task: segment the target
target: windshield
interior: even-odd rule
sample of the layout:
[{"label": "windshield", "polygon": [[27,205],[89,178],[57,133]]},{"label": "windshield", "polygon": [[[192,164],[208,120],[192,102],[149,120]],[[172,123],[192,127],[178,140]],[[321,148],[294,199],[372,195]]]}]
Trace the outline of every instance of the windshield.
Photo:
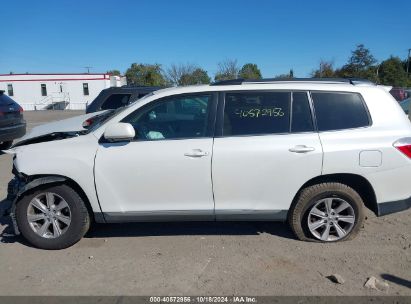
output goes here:
[{"label": "windshield", "polygon": [[91,123],[84,132],[81,133],[86,134],[87,134],[97,129],[115,115],[121,112],[126,108],[124,107],[120,108],[107,110],[107,111],[99,115],[93,116],[95,117],[90,118],[91,122]]},{"label": "windshield", "polygon": [[129,107],[137,102],[139,102],[145,99],[154,95],[154,92],[151,92],[147,94],[140,98],[136,99],[126,106],[127,107]]},{"label": "windshield", "polygon": [[90,118],[90,124],[85,131],[83,131],[79,134],[87,134],[96,130],[116,115],[127,109],[131,106],[133,106],[136,102],[140,102],[148,97],[152,96],[155,94],[152,92],[134,101],[126,106],[115,109],[111,109],[107,110],[103,113]]}]

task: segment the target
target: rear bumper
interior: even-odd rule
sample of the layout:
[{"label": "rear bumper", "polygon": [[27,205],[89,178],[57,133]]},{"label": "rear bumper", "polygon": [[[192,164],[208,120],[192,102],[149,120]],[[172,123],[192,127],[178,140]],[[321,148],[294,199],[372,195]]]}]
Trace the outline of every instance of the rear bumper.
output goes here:
[{"label": "rear bumper", "polygon": [[378,208],[378,216],[381,216],[389,214],[406,210],[411,208],[411,197],[404,200],[403,200],[388,202],[377,204]]},{"label": "rear bumper", "polygon": [[26,131],[26,123],[22,123],[17,125],[4,127],[0,127],[0,142],[9,141],[19,138],[25,135]]}]

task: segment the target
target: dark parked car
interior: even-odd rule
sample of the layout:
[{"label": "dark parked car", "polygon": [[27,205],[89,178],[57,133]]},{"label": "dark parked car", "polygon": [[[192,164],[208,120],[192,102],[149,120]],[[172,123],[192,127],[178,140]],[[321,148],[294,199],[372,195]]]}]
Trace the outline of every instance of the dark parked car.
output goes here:
[{"label": "dark parked car", "polygon": [[123,86],[121,87],[113,87],[106,89],[102,90],[100,94],[87,106],[86,113],[91,113],[103,110],[111,109],[115,109],[126,106],[129,104],[146,95],[161,88],[162,87],[146,86]]},{"label": "dark parked car", "polygon": [[0,91],[0,150],[8,149],[11,146],[14,139],[22,137],[26,132],[26,123],[22,116],[23,108],[8,96],[4,94],[4,91]]}]

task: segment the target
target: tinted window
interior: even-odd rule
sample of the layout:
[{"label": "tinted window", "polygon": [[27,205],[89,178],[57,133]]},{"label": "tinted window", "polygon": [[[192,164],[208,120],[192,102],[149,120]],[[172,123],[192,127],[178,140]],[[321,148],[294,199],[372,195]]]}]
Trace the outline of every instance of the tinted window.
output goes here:
[{"label": "tinted window", "polygon": [[291,132],[308,132],[314,130],[309,101],[308,97],[307,92],[293,92],[292,95],[293,96],[292,101],[292,113]]},{"label": "tinted window", "polygon": [[223,136],[238,135],[252,135],[265,134],[284,133],[289,132],[289,126],[291,92],[237,92],[235,93],[227,93],[225,99]]},{"label": "tinted window", "polygon": [[337,130],[361,127],[367,126],[370,124],[368,114],[362,99],[359,94],[353,93],[319,93],[317,92],[312,94],[316,116],[319,131]]},{"label": "tinted window", "polygon": [[115,109],[126,106],[128,104],[131,94],[113,94],[107,98],[101,107],[102,110],[111,109]]},{"label": "tinted window", "polygon": [[212,99],[212,95],[197,95],[193,96],[178,96],[164,99],[159,102],[147,106],[134,112],[122,121],[132,124],[135,130],[137,139],[142,140],[152,140],[205,137],[206,136],[208,116],[208,110]]}]

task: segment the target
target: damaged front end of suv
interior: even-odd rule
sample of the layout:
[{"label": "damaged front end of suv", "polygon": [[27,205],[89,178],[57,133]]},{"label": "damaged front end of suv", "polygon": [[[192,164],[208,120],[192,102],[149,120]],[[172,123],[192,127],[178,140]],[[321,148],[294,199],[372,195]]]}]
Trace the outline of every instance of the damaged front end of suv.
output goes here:
[{"label": "damaged front end of suv", "polygon": [[[43,125],[34,128],[9,149],[3,152],[7,154],[13,155],[13,164],[12,173],[14,177],[8,184],[7,191],[7,197],[3,204],[2,208],[4,215],[9,215],[12,219],[14,231],[16,235],[20,234],[17,223],[16,216],[16,205],[21,198],[28,193],[45,185],[56,184],[74,180],[77,178],[70,176],[64,176],[62,168],[67,165],[74,169],[82,163],[87,165],[89,173],[92,173],[94,160],[93,158],[84,161],[82,155],[93,155],[93,153],[86,153],[82,154],[81,152],[87,141],[97,140],[89,133],[110,118],[115,111],[104,111],[102,112],[83,115],[64,120]],[[63,163],[63,157],[67,151],[74,146],[79,153],[77,157],[73,157],[74,163],[70,164],[67,162]],[[44,172],[39,168],[44,168],[46,164],[51,166],[49,172]],[[44,149],[44,144],[48,147]]]},{"label": "damaged front end of suv", "polygon": [[32,189],[39,187],[39,186],[54,183],[64,182],[66,178],[59,176],[42,176],[40,175],[30,176],[18,171],[16,165],[15,166],[16,155],[13,156],[13,164],[12,173],[15,177],[9,181],[7,188],[7,194],[4,211],[4,216],[10,216],[13,224],[14,233],[19,236],[20,232],[17,224],[16,215],[15,217],[16,204],[23,194]]}]

